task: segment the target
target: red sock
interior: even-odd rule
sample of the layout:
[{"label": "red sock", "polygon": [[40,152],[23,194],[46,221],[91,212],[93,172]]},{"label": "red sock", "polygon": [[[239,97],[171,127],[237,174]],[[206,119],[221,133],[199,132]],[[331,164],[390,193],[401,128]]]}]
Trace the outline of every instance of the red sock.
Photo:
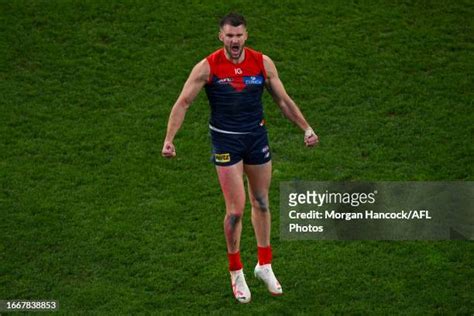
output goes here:
[{"label": "red sock", "polygon": [[229,253],[227,254],[229,262],[229,271],[234,271],[242,269],[243,267],[240,256],[240,251],[235,252],[237,253]]},{"label": "red sock", "polygon": [[272,261],[272,251],[271,246],[267,246],[269,247],[258,247],[258,259],[259,265],[270,264]]}]

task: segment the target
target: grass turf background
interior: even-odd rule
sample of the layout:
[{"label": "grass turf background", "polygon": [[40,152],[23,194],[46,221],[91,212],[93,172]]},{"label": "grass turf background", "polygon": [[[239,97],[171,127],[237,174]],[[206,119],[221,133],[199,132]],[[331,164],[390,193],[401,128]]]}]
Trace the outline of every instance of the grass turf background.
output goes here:
[{"label": "grass turf background", "polygon": [[[472,1],[306,1],[155,2],[151,1],[1,1],[0,6],[0,238],[0,299],[57,299],[62,313],[186,313],[195,312],[415,314],[473,313],[473,242],[280,242],[278,235],[278,182],[290,180],[471,180],[473,175],[473,26],[474,6]],[[216,26],[220,17],[234,9],[248,17],[249,46],[263,51],[274,60],[287,89],[322,138],[318,150],[305,150],[301,133],[285,119],[266,94],[264,100],[274,161],[272,189],[274,266],[286,292],[282,298],[271,298],[261,284],[249,277],[254,302],[242,307],[233,300],[228,278],[222,224],[224,205],[212,165],[208,162],[210,151],[207,127],[208,105],[203,92],[193,104],[175,141],[178,155],[175,160],[163,160],[160,155],[168,114],[192,66],[219,46]],[[242,239],[242,256],[249,275],[255,262],[256,248],[247,208]]]}]

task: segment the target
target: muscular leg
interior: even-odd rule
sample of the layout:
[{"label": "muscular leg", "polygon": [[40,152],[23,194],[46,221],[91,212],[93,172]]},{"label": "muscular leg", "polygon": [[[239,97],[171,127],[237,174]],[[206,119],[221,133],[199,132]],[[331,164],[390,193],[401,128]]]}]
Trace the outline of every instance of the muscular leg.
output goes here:
[{"label": "muscular leg", "polygon": [[269,207],[269,200],[268,195],[271,179],[271,175],[272,165],[270,161],[261,165],[244,165],[244,169],[248,179],[249,191],[249,198],[251,203],[252,211],[251,218],[257,241],[258,247],[268,247],[270,244],[271,218]]},{"label": "muscular leg", "polygon": [[231,279],[231,283],[234,296],[240,303],[248,303],[251,298],[251,293],[246,282],[240,257],[240,240],[242,228],[242,219],[245,203],[245,192],[243,180],[243,163],[241,161],[231,166],[216,166],[219,181],[225,199],[226,207],[226,214],[224,220],[224,227],[229,263],[229,268]]},{"label": "muscular leg", "polygon": [[272,259],[272,250],[270,244],[271,218],[270,214],[268,194],[271,180],[271,161],[261,165],[244,165],[244,169],[247,175],[249,186],[249,196],[252,207],[252,222],[257,240],[258,250],[258,262],[255,268],[254,273],[257,278],[263,281],[272,295],[279,295],[283,294],[282,288],[275,276],[271,265]]},{"label": "muscular leg", "polygon": [[242,218],[245,205],[245,192],[243,180],[243,164],[242,161],[230,166],[216,166],[219,182],[224,196],[226,207],[226,214],[224,220],[224,229],[228,253],[237,253],[240,249],[240,241],[242,226]]}]

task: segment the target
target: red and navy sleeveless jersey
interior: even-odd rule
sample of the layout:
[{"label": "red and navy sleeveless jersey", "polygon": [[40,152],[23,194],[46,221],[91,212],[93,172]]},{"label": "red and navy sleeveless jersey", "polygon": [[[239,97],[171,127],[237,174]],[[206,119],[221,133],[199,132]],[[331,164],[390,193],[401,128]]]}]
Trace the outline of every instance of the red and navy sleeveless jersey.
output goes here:
[{"label": "red and navy sleeveless jersey", "polygon": [[210,66],[210,76],[205,88],[209,101],[211,109],[210,125],[217,129],[234,132],[249,132],[262,125],[264,113],[263,115],[262,95],[264,87],[266,75],[264,66],[262,53],[256,51],[245,47],[245,57],[244,61],[238,64],[234,64],[226,58],[224,48],[216,51],[206,58]]}]

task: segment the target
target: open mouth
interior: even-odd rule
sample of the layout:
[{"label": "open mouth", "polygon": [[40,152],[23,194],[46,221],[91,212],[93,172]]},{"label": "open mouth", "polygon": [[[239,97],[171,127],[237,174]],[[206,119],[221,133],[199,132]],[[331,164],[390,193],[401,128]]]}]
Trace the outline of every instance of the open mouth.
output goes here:
[{"label": "open mouth", "polygon": [[238,53],[240,49],[239,45],[232,45],[231,48],[232,53]]}]

